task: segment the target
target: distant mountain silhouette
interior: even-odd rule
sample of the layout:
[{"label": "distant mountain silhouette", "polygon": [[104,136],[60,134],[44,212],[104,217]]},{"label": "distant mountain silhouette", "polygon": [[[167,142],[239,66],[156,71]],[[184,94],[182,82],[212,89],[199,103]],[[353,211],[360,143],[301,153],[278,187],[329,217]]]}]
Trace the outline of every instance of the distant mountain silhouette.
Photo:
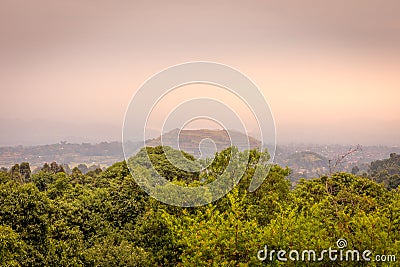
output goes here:
[{"label": "distant mountain silhouette", "polygon": [[[232,145],[232,144],[237,146],[239,150],[259,148],[262,143],[258,140],[245,134],[235,131],[202,129],[194,130],[183,130],[175,129],[162,135],[157,138],[151,139],[146,141],[146,146],[157,146],[161,145],[173,147],[173,148],[182,150],[197,157],[199,156],[206,157],[213,156],[216,151],[220,151]],[[232,142],[231,140],[237,140]]]}]

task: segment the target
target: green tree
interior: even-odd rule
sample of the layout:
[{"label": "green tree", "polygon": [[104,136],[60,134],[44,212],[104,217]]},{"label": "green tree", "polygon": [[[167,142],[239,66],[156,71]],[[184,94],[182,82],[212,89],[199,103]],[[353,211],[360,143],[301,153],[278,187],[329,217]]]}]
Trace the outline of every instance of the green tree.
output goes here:
[{"label": "green tree", "polygon": [[23,182],[20,171],[20,167],[19,164],[14,164],[16,165],[12,166],[9,172],[11,177],[14,181],[21,182]]},{"label": "green tree", "polygon": [[20,165],[20,169],[19,169],[21,176],[22,181],[25,183],[30,182],[31,176],[31,171],[30,166],[28,162],[22,162]]},{"label": "green tree", "polygon": [[11,227],[15,232],[19,234],[22,240],[27,244],[26,251],[20,263],[22,265],[43,265],[48,246],[47,241],[49,226],[48,217],[50,210],[50,206],[49,199],[32,184],[30,183],[21,185],[17,183],[9,183],[0,185],[0,224],[5,224]]},{"label": "green tree", "polygon": [[21,238],[19,234],[12,230],[12,228],[6,225],[0,225],[0,266],[21,266],[22,257],[26,252],[26,244]]}]

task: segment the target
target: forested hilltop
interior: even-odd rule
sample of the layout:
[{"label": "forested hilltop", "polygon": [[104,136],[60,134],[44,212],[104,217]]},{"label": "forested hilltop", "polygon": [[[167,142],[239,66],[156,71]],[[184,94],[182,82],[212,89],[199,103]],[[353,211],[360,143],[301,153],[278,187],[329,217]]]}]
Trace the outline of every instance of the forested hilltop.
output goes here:
[{"label": "forested hilltop", "polygon": [[[283,264],[290,266],[382,266],[380,262],[374,261],[376,255],[386,255],[388,260],[396,256],[397,262],[386,262],[384,266],[398,266],[400,255],[400,190],[392,183],[397,180],[395,165],[399,162],[396,154],[388,160],[374,164],[375,176],[365,177],[341,172],[301,181],[293,189],[288,178],[291,170],[276,165],[272,166],[262,185],[254,193],[247,192],[258,158],[269,155],[252,149],[245,173],[237,186],[224,197],[208,205],[194,208],[183,208],[165,205],[150,197],[138,186],[131,174],[125,161],[119,162],[104,170],[96,169],[85,174],[75,167],[69,175],[59,164],[51,164],[33,175],[27,161],[8,171],[0,171],[0,266],[276,266]],[[168,162],[162,147],[143,148],[128,164],[136,164],[138,172],[133,175],[146,175],[143,155],[148,154],[155,168],[169,180],[180,185],[197,186],[215,180],[224,168],[232,155],[233,148],[228,148],[216,154],[214,161],[203,171],[190,173],[177,169]],[[349,250],[371,250],[370,261],[331,261],[326,257],[320,261],[294,261],[280,262],[276,259],[261,261],[257,256],[267,245],[269,250],[317,250],[336,248],[338,239],[345,239]],[[191,154],[183,153],[186,159],[195,160]],[[181,153],[170,148],[164,148],[176,153]]]}]

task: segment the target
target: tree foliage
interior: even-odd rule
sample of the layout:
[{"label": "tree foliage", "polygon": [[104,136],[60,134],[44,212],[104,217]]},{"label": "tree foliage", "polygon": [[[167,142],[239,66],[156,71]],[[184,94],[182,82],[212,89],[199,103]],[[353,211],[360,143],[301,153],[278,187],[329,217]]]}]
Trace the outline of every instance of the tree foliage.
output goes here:
[{"label": "tree foliage", "polygon": [[[293,189],[288,179],[291,170],[276,165],[265,165],[264,171],[269,170],[262,185],[254,192],[249,193],[248,189],[260,158],[266,163],[268,153],[251,150],[244,175],[234,189],[220,199],[205,206],[193,208],[182,208],[165,205],[148,196],[138,185],[125,162],[116,163],[103,171],[99,170],[85,173],[77,168],[70,174],[63,172],[58,164],[46,164],[39,173],[31,174],[28,170],[29,164],[14,165],[8,172],[0,171],[0,266],[278,266],[282,265],[295,266],[360,266],[364,265],[381,266],[375,262],[331,262],[326,258],[320,262],[280,262],[276,259],[261,261],[256,256],[267,245],[269,250],[320,250],[335,246],[338,238],[346,238],[349,249],[369,249],[375,254],[396,255],[400,258],[400,193],[398,189],[389,190],[386,183],[378,183],[374,180],[347,173],[339,173],[308,180],[302,180]],[[232,148],[219,152],[209,166],[200,172],[183,172],[170,164],[161,147],[148,149],[152,163],[173,182],[185,186],[198,186],[215,180],[227,165],[231,157]],[[129,161],[142,167],[148,162],[144,160],[146,150],[142,151]],[[379,174],[383,165],[374,163],[374,168]],[[181,152],[166,148],[179,159]],[[186,153],[182,155],[192,163],[195,159]],[[135,175],[149,175],[144,171]]]},{"label": "tree foliage", "polygon": [[392,153],[388,159],[380,160],[375,161],[371,163],[369,171],[370,175],[372,179],[379,183],[383,183],[387,188],[392,189],[397,189],[400,185],[400,155]]}]

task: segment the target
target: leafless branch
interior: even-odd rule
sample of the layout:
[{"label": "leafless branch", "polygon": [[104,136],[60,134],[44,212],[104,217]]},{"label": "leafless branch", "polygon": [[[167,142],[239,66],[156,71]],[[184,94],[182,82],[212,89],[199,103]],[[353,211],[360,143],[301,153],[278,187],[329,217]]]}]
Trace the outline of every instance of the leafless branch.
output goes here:
[{"label": "leafless branch", "polygon": [[339,154],[333,164],[331,163],[334,161],[330,160],[328,161],[329,169],[329,176],[330,176],[336,171],[338,166],[343,163],[346,158],[350,155],[354,153],[362,150],[361,144],[360,146],[359,144],[354,147],[355,148],[351,147],[345,154],[340,155]]}]

